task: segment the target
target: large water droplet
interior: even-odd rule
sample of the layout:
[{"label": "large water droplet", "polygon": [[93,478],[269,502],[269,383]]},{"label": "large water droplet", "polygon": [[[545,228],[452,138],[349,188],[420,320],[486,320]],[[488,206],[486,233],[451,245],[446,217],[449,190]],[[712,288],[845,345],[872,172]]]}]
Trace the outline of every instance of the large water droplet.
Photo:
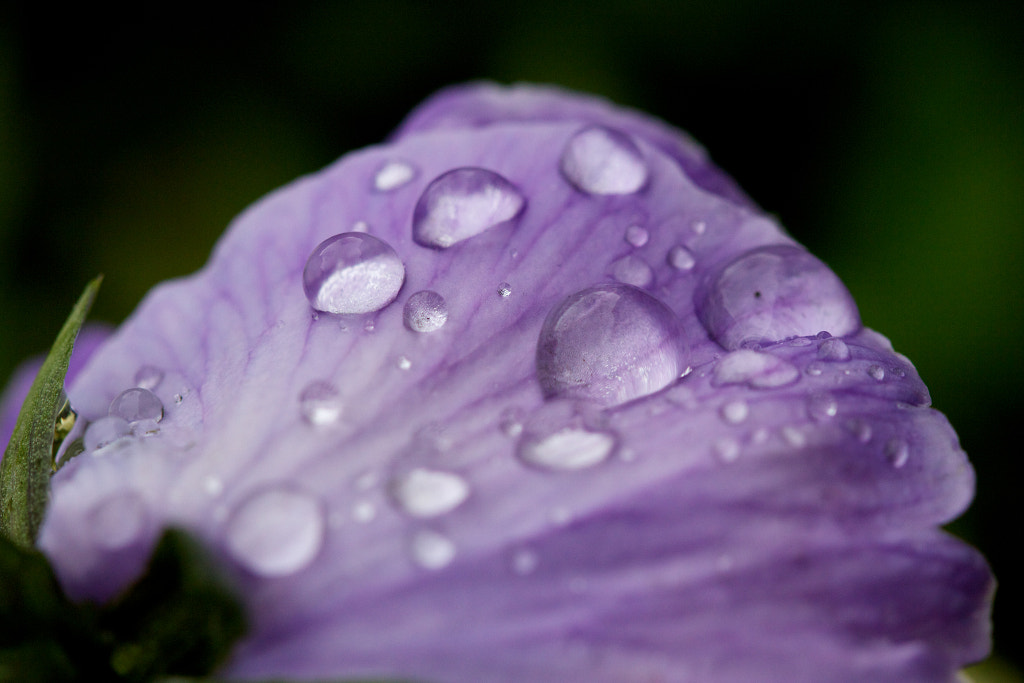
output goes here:
[{"label": "large water droplet", "polygon": [[481,168],[466,167],[452,170],[438,177],[427,186],[416,205],[413,218],[413,236],[416,242],[424,246],[443,249],[480,234],[488,229],[511,220],[520,213],[525,205],[525,198],[514,185],[498,174]]},{"label": "large water droplet", "polygon": [[412,540],[412,555],[417,564],[427,570],[439,570],[450,564],[456,555],[456,546],[449,538],[437,532],[430,530],[422,530],[415,535]]},{"label": "large water droplet", "polygon": [[528,464],[551,470],[578,470],[588,468],[605,461],[612,453],[616,445],[616,439],[609,433],[589,430],[579,427],[567,427],[546,435],[527,434],[520,441],[518,452],[519,457]]},{"label": "large water droplet", "polygon": [[563,151],[560,163],[562,173],[576,187],[584,192],[601,195],[616,195],[633,193],[642,188],[648,178],[648,170],[641,151],[628,135],[617,130],[601,126],[591,126],[576,133],[569,141]]},{"label": "large water droplet", "polygon": [[333,384],[325,381],[314,381],[306,386],[299,395],[300,412],[304,420],[311,425],[323,426],[335,423],[339,419],[343,409],[338,390]]},{"label": "large water droplet", "polygon": [[143,388],[132,388],[121,393],[111,402],[108,415],[121,417],[130,423],[147,420],[158,422],[162,419],[164,413],[161,401],[153,392]]},{"label": "large water droplet", "polygon": [[596,401],[605,405],[617,405],[658,391],[676,380],[686,366],[688,351],[679,323],[672,311],[655,298],[632,286],[621,284],[604,284],[584,290],[565,298],[546,318],[538,340],[536,361],[539,381],[546,396],[580,398]]},{"label": "large water droplet", "polygon": [[814,336],[824,329],[836,337],[850,334],[860,327],[859,315],[852,297],[837,276],[824,264],[808,252],[793,246],[770,246],[750,251],[724,266],[705,281],[697,298],[700,319],[714,339],[726,349],[737,349],[750,342],[765,343],[778,341],[797,336]]},{"label": "large water droplet", "polygon": [[303,271],[303,286],[307,298],[315,310],[337,314],[361,314],[379,310],[395,299],[405,279],[404,265],[395,252],[386,242],[367,234],[351,232],[336,235],[320,243],[312,252]]},{"label": "large water droplet", "polygon": [[286,489],[272,489],[255,494],[233,511],[225,527],[225,546],[233,558],[241,565],[253,573],[267,577],[278,577],[290,575],[308,566],[319,553],[324,541],[325,529],[325,513],[318,500],[302,492]]},{"label": "large water droplet", "polygon": [[413,516],[423,518],[435,517],[452,511],[464,502],[469,495],[470,489],[468,483],[461,477],[453,473],[417,468],[395,478],[392,484],[392,493],[396,501],[403,510]]},{"label": "large water droplet", "polygon": [[126,547],[137,539],[146,526],[148,515],[145,503],[136,492],[126,491],[111,495],[98,504],[90,511],[86,526],[91,537],[98,546],[111,551]]},{"label": "large water droplet", "polygon": [[783,359],[770,354],[749,349],[742,349],[728,354],[721,359],[715,367],[713,381],[714,385],[745,384],[754,388],[772,388],[784,386],[796,382],[801,373],[794,365]]},{"label": "large water droplet", "polygon": [[818,348],[817,357],[822,360],[832,362],[844,362],[850,360],[852,355],[848,345],[841,338],[835,337],[824,339]]},{"label": "large water droplet", "polygon": [[109,416],[99,419],[89,424],[83,438],[85,450],[92,451],[102,448],[113,443],[118,440],[131,434],[130,424],[123,418],[119,416]]},{"label": "large water droplet", "polygon": [[448,318],[448,306],[443,297],[436,292],[427,290],[414,293],[407,301],[404,307],[403,313],[405,325],[411,330],[417,332],[430,332],[441,328],[446,322]]},{"label": "large water droplet", "polygon": [[376,190],[384,192],[396,189],[406,184],[414,178],[416,173],[415,169],[410,164],[400,161],[390,161],[378,170],[374,178],[374,186]]}]

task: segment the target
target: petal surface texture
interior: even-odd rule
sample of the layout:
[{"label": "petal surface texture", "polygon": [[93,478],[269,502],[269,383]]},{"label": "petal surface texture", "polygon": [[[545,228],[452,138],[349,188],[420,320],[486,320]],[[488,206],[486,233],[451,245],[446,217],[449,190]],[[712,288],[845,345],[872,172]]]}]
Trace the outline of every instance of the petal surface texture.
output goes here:
[{"label": "petal surface texture", "polygon": [[[966,509],[973,495],[973,470],[912,365],[880,335],[862,327],[854,302],[834,274],[755,207],[688,137],[647,116],[555,89],[483,85],[444,90],[412,114],[389,143],[349,154],[328,168],[269,195],[236,219],[201,272],[157,288],[95,355],[68,392],[83,421],[98,421],[121,392],[141,384],[163,402],[163,418],[75,458],[53,478],[53,501],[39,542],[76,598],[107,600],[136,577],[161,527],[182,524],[204,539],[239,581],[254,626],[223,672],[236,679],[397,678],[431,682],[950,681],[958,668],[987,654],[992,577],[981,555],[937,529]],[[345,283],[385,281],[395,287],[349,316],[317,311],[303,291],[303,270],[317,245],[340,233],[368,234],[392,250],[403,267],[345,257]]]}]

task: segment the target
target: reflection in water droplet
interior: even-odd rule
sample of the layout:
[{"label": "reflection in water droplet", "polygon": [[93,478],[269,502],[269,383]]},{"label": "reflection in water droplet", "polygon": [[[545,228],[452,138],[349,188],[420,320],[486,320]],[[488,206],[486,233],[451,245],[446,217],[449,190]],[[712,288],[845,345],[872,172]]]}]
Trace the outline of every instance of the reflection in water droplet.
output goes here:
[{"label": "reflection in water droplet", "polygon": [[497,293],[500,297],[505,298],[509,297],[512,293],[512,289],[510,284],[506,282],[502,282],[497,289]]},{"label": "reflection in water droplet", "polygon": [[616,195],[633,193],[642,188],[648,178],[648,170],[641,151],[629,136],[619,131],[601,126],[591,126],[576,133],[569,141],[563,151],[560,163],[561,170],[568,181],[583,192],[600,195]]},{"label": "reflection in water droplet", "polygon": [[164,370],[151,365],[143,365],[137,372],[134,378],[134,382],[137,387],[152,390],[156,388],[164,378]]},{"label": "reflection in water droplet", "polygon": [[430,530],[422,530],[413,537],[412,544],[412,555],[417,564],[426,570],[439,570],[450,564],[456,555],[456,547],[452,541],[440,533]]},{"label": "reflection in water droplet", "polygon": [[607,405],[616,405],[657,392],[677,379],[686,365],[688,350],[678,321],[672,311],[659,301],[635,287],[619,284],[607,284],[590,288],[567,297],[546,318],[538,340],[536,361],[539,381],[546,397],[567,397],[588,399]]},{"label": "reflection in water droplet", "polygon": [[143,500],[137,493],[130,491],[123,491],[105,498],[90,511],[87,522],[85,526],[94,543],[105,550],[112,551],[126,547],[136,540],[145,529],[148,518],[147,508]]},{"label": "reflection in water droplet", "polygon": [[470,489],[468,483],[461,477],[453,473],[417,468],[395,478],[392,484],[392,494],[395,500],[404,511],[413,516],[423,518],[435,517],[452,511],[464,502],[469,495]]},{"label": "reflection in water droplet", "polygon": [[131,423],[143,420],[150,420],[158,422],[163,418],[163,406],[159,398],[148,389],[140,388],[132,388],[121,393],[111,402],[108,415],[120,417]]},{"label": "reflection in water droplet", "polygon": [[390,161],[380,168],[374,178],[374,186],[376,190],[384,192],[396,189],[406,184],[415,177],[415,169],[407,163],[400,161]]},{"label": "reflection in water droplet", "polygon": [[848,346],[842,338],[835,337],[824,340],[818,348],[817,357],[822,360],[833,362],[844,362],[850,360],[852,354]]},{"label": "reflection in water droplet", "polygon": [[749,407],[746,402],[739,400],[735,400],[723,405],[721,409],[721,414],[724,419],[731,424],[739,424],[746,420],[749,414]]},{"label": "reflection in water droplet", "polygon": [[653,272],[649,265],[640,257],[633,255],[629,255],[615,261],[612,265],[612,273],[615,279],[622,283],[642,288],[648,287],[652,282],[654,277]]},{"label": "reflection in water droplet", "polygon": [[704,283],[696,300],[700,319],[713,338],[726,349],[737,349],[750,342],[761,343],[779,341],[797,336],[814,336],[824,329],[836,336],[848,335],[860,327],[859,314],[851,296],[838,277],[813,255],[795,246],[772,246],[752,250],[727,264]]},{"label": "reflection in water droplet", "polygon": [[667,260],[670,266],[678,270],[685,271],[693,269],[696,264],[695,256],[686,248],[680,245],[676,245],[670,249],[667,255]]},{"label": "reflection in water droplet", "polygon": [[436,292],[427,290],[414,293],[407,301],[404,307],[403,316],[406,327],[412,331],[424,333],[434,331],[443,327],[448,318],[448,305],[442,296]]},{"label": "reflection in water droplet", "polygon": [[885,378],[885,371],[880,365],[874,364],[868,367],[867,372],[869,376],[877,381],[882,382]]},{"label": "reflection in water droplet", "polygon": [[336,235],[320,243],[312,252],[303,271],[303,284],[305,295],[314,309],[335,314],[361,314],[380,310],[395,299],[405,279],[405,267],[393,249],[387,243],[367,234],[350,232]]},{"label": "reflection in water droplet", "polygon": [[342,412],[343,407],[337,388],[331,383],[324,381],[314,381],[306,386],[299,395],[300,412],[304,420],[311,425],[324,426],[337,422]]},{"label": "reflection in water droplet", "polygon": [[626,229],[624,237],[627,243],[637,248],[643,247],[649,240],[649,234],[647,230],[641,226],[637,225],[631,225]]},{"label": "reflection in water droplet", "polygon": [[808,398],[807,407],[808,415],[813,419],[820,421],[826,420],[836,416],[838,409],[838,404],[835,398],[828,394],[813,394]]},{"label": "reflection in water droplet", "polygon": [[413,238],[421,246],[443,249],[480,234],[489,229],[511,220],[521,213],[526,203],[525,198],[513,184],[498,174],[481,168],[466,167],[449,171],[431,182],[418,200],[413,217]]},{"label": "reflection in water droplet", "polygon": [[119,416],[109,416],[99,419],[89,424],[84,435],[84,446],[86,451],[94,451],[109,445],[124,437],[131,436],[131,427],[127,420]]},{"label": "reflection in water droplet", "polygon": [[714,385],[745,384],[754,388],[774,388],[791,384],[799,379],[800,372],[794,365],[783,359],[767,353],[744,349],[727,354],[715,365],[713,381]]},{"label": "reflection in water droplet", "polygon": [[527,464],[551,470],[579,470],[594,466],[606,460],[614,450],[616,443],[615,439],[610,433],[590,431],[582,428],[569,427],[544,436],[528,434],[520,441],[518,455]]},{"label": "reflection in water droplet", "polygon": [[234,510],[225,527],[224,541],[227,551],[238,563],[253,573],[267,577],[287,576],[307,567],[319,553],[324,541],[326,521],[324,511],[318,500],[307,494],[289,489],[272,489],[255,494]]},{"label": "reflection in water droplet", "polygon": [[901,468],[907,463],[910,454],[909,445],[902,439],[897,437],[889,440],[885,446],[885,456],[894,468]]}]

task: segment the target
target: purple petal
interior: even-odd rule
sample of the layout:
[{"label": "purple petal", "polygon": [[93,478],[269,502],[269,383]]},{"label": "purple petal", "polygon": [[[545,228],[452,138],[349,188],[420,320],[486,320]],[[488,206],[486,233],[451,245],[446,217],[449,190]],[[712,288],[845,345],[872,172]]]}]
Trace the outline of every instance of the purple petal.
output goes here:
[{"label": "purple petal", "polygon": [[[55,476],[53,501],[40,541],[69,592],[78,598],[107,599],[133,579],[162,525],[182,524],[203,537],[237,576],[255,629],[234,655],[226,673],[240,677],[395,677],[442,681],[941,680],[987,652],[991,575],[977,552],[935,530],[967,508],[973,494],[974,475],[945,417],[928,407],[928,394],[912,365],[875,332],[861,328],[851,299],[833,275],[741,196],[684,135],[634,112],[547,88],[476,86],[443,92],[412,114],[391,144],[360,151],[264,199],[235,221],[202,272],[157,288],[98,354],[70,391],[82,418],[97,421],[144,367],[164,372],[151,389],[165,406],[158,433],[123,439],[79,457]],[[404,282],[394,301],[361,316],[337,316],[315,311],[303,290],[303,270],[316,245],[347,232],[367,233],[392,248],[404,266]],[[580,132],[613,130],[601,154],[572,152],[574,164],[603,164],[566,172],[565,156]],[[488,183],[436,183],[454,169],[482,169]],[[417,218],[430,214],[451,238],[417,239]],[[752,254],[778,255],[784,267],[733,268]]]}]

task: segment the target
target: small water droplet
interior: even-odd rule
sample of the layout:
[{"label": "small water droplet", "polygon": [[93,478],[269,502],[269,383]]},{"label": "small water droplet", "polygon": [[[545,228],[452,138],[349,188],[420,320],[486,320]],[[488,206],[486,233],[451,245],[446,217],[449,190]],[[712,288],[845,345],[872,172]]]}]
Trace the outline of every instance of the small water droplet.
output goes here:
[{"label": "small water droplet", "polygon": [[824,329],[837,336],[850,334],[860,328],[859,314],[851,296],[840,280],[826,265],[804,250],[793,246],[772,246],[751,250],[724,266],[707,280],[696,297],[699,317],[713,338],[726,349],[737,349],[749,343],[775,342],[798,336],[813,336]]},{"label": "small water droplet", "polygon": [[386,242],[367,234],[351,232],[336,235],[320,243],[312,252],[303,271],[303,284],[305,295],[314,309],[335,314],[361,314],[380,310],[395,299],[404,281],[406,268],[395,252]]},{"label": "small water droplet", "polygon": [[364,332],[369,333],[373,333],[375,330],[375,322],[372,318],[366,320],[363,325]]},{"label": "small water droplet", "polygon": [[316,426],[325,426],[337,422],[341,415],[343,407],[338,390],[333,384],[325,381],[314,381],[307,385],[302,391],[299,396],[300,411],[303,418],[308,424]]},{"label": "small water droplet", "polygon": [[749,407],[747,403],[741,400],[734,400],[723,405],[721,409],[721,415],[726,421],[732,424],[739,424],[746,420],[749,414]]},{"label": "small water droplet", "polygon": [[720,360],[715,367],[713,381],[714,385],[745,384],[754,388],[775,388],[785,386],[794,382],[799,378],[800,372],[794,365],[783,359],[770,354],[749,349],[743,349],[729,353]]},{"label": "small water droplet", "polygon": [[125,548],[138,538],[145,528],[148,520],[148,512],[144,500],[134,491],[126,491],[117,493],[105,498],[90,511],[85,527],[95,543],[105,550],[112,551]]},{"label": "small water droplet", "polygon": [[539,563],[539,559],[536,553],[526,549],[522,549],[515,552],[512,558],[512,568],[515,573],[521,576],[529,575],[535,571]]},{"label": "small water droplet", "polygon": [[357,521],[363,523],[367,523],[376,518],[377,514],[376,506],[371,501],[359,501],[353,505],[352,512],[352,517]]},{"label": "small water droplet", "polygon": [[222,480],[218,477],[214,475],[207,475],[203,478],[202,485],[204,490],[209,496],[213,497],[218,495],[223,492],[224,485]]},{"label": "small water droplet", "polygon": [[855,418],[848,421],[846,424],[847,429],[857,438],[860,443],[868,443],[872,437],[872,426],[866,421],[859,418]]},{"label": "small water droplet", "polygon": [[415,169],[408,163],[401,161],[389,161],[376,172],[374,179],[374,186],[377,191],[386,192],[396,189],[408,183],[415,177],[416,173]]},{"label": "small water droplet", "polygon": [[803,448],[806,444],[806,437],[802,431],[795,427],[789,426],[784,426],[781,431],[783,437],[789,445],[795,448]]},{"label": "small water droplet", "polygon": [[121,393],[111,402],[108,413],[112,416],[118,416],[131,423],[143,420],[152,420],[158,423],[163,417],[163,406],[159,398],[148,389],[140,388],[132,388]]},{"label": "small water droplet", "polygon": [[733,462],[739,457],[741,449],[740,445],[735,439],[728,437],[724,437],[716,440],[714,444],[714,450],[718,457],[724,462]]},{"label": "small water droplet", "polygon": [[539,381],[546,397],[567,397],[588,399],[607,405],[616,405],[654,393],[675,382],[685,367],[688,353],[680,325],[673,312],[661,302],[635,287],[621,284],[607,284],[590,288],[569,296],[553,309],[544,322],[538,341],[536,361]]},{"label": "small water droplet", "polygon": [[503,411],[499,418],[499,427],[506,436],[513,438],[519,436],[523,430],[523,418],[522,411],[517,408],[508,408]]},{"label": "small water droplet", "polygon": [[627,243],[634,247],[639,248],[644,246],[649,240],[649,234],[647,230],[641,226],[633,224],[628,227],[627,228],[624,236]]},{"label": "small water droplet", "polygon": [[497,289],[497,293],[500,297],[505,298],[509,297],[512,293],[512,289],[510,284],[506,282],[502,282]]},{"label": "small water droplet", "polygon": [[403,355],[398,358],[397,363],[397,367],[401,370],[406,371],[412,368],[412,364],[411,360],[407,357]]},{"label": "small water droplet", "polygon": [[641,288],[646,288],[653,282],[654,276],[652,269],[642,258],[634,255],[628,255],[614,262],[611,267],[614,278],[619,282]]},{"label": "small water droplet", "polygon": [[470,487],[462,477],[453,473],[417,468],[395,478],[391,488],[393,497],[403,510],[414,517],[426,518],[435,517],[450,512],[462,504],[469,497]]},{"label": "small water droplet", "polygon": [[176,405],[180,405],[183,403],[185,396],[183,393],[177,393],[173,395],[173,400]]},{"label": "small water droplet", "polygon": [[817,362],[813,362],[808,365],[806,369],[806,373],[810,376],[816,377],[822,375],[823,371],[823,366]]},{"label": "small water droplet", "polygon": [[868,366],[867,373],[868,375],[875,380],[880,382],[885,379],[885,371],[880,365],[875,364]]},{"label": "small water droplet", "polygon": [[808,398],[807,407],[808,415],[813,419],[820,421],[827,420],[836,416],[838,409],[838,404],[835,398],[828,394],[813,394]]},{"label": "small water droplet", "polygon": [[160,384],[164,377],[164,371],[157,367],[150,365],[143,365],[136,373],[134,380],[136,386],[144,389],[153,390]]},{"label": "small water droplet", "polygon": [[84,446],[86,451],[95,451],[111,444],[122,438],[130,436],[131,428],[127,420],[119,416],[107,416],[90,423],[86,429],[84,436]]},{"label": "small water droplet", "polygon": [[366,221],[356,221],[351,227],[350,232],[365,233],[369,232],[370,226]]},{"label": "small water droplet", "polygon": [[894,468],[901,468],[908,462],[910,453],[909,446],[906,441],[901,438],[895,437],[886,442],[885,448],[885,456]]},{"label": "small water droplet", "polygon": [[420,197],[415,208],[413,218],[413,238],[421,246],[443,249],[480,234],[489,229],[513,219],[521,213],[526,203],[525,198],[515,186],[497,173],[480,168],[466,167],[448,171],[431,182]]},{"label": "small water droplet", "polygon": [[423,333],[435,331],[443,327],[448,318],[448,306],[444,298],[436,292],[427,290],[414,293],[407,301],[404,307],[403,316],[406,327],[413,331]]},{"label": "small water droplet", "polygon": [[549,470],[578,470],[592,467],[606,460],[614,450],[616,443],[614,436],[605,432],[590,431],[584,428],[568,427],[543,436],[528,433],[519,443],[518,455],[527,464]]},{"label": "small water droplet", "polygon": [[562,153],[560,164],[561,171],[569,182],[583,192],[600,195],[613,195],[630,194],[639,191],[647,181],[648,171],[643,155],[632,138],[623,132],[602,126],[590,126],[576,133],[568,142]]},{"label": "small water droplet", "polygon": [[832,337],[824,340],[818,348],[817,357],[822,360],[833,362],[842,362],[849,361],[852,355],[849,347],[842,338]]},{"label": "small water droplet", "polygon": [[430,530],[423,530],[416,533],[412,541],[412,555],[417,564],[426,570],[438,570],[450,565],[456,554],[456,546],[449,538],[437,532]]},{"label": "small water droplet", "polygon": [[706,222],[701,220],[696,220],[691,225],[691,229],[694,234],[698,235],[702,235],[706,232],[707,228]]},{"label": "small water droplet", "polygon": [[674,268],[681,271],[688,271],[694,268],[696,264],[696,260],[693,254],[685,246],[677,245],[671,248],[667,255],[667,262]]},{"label": "small water droplet", "polygon": [[240,565],[255,574],[267,577],[280,577],[290,575],[307,567],[319,553],[324,541],[326,526],[325,513],[319,501],[308,494],[288,489],[273,489],[260,492],[250,497],[233,511],[225,527],[225,548]]}]

